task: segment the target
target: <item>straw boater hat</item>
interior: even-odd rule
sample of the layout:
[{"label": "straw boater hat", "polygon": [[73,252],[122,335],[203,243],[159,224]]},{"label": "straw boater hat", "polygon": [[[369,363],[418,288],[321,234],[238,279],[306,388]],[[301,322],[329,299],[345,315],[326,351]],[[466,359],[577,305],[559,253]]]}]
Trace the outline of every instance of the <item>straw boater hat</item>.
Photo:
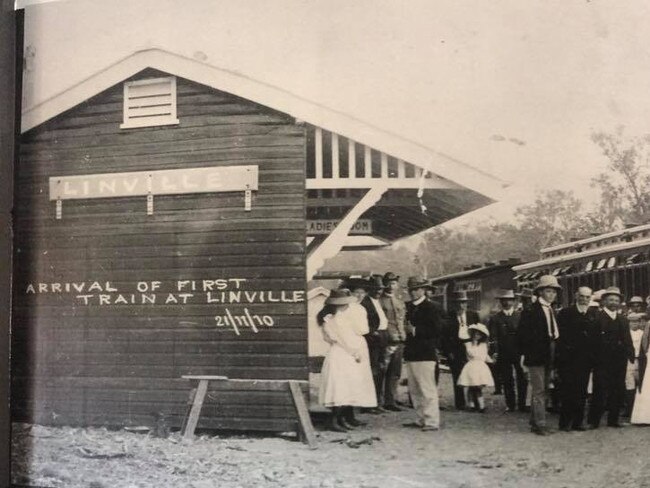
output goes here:
[{"label": "straw boater hat", "polygon": [[409,290],[413,289],[422,288],[426,288],[429,286],[429,282],[425,279],[420,277],[409,277],[407,283],[407,287]]},{"label": "straw boater hat", "polygon": [[611,286],[604,290],[604,291],[601,296],[601,300],[610,295],[614,295],[618,296],[622,301],[624,297],[619,290],[621,289],[615,286]]},{"label": "straw boater hat", "polygon": [[556,277],[552,275],[542,275],[535,289],[536,292],[546,288],[553,288],[557,290],[561,290],[561,287]]},{"label": "straw boater hat", "polygon": [[488,329],[484,324],[478,323],[477,324],[473,324],[468,327],[468,331],[475,330],[479,331],[487,337],[491,336]]},{"label": "straw boater hat", "polygon": [[496,296],[497,299],[509,299],[513,300],[516,298],[513,290],[507,289],[509,290],[499,290],[499,291]]},{"label": "straw boater hat", "polygon": [[645,303],[642,297],[638,296],[633,296],[628,302],[630,305],[635,303],[644,304],[646,304]]},{"label": "straw boater hat", "polygon": [[454,291],[453,293],[452,300],[457,302],[461,302],[468,301],[467,291]]},{"label": "straw boater hat", "polygon": [[340,289],[336,290],[332,290],[329,296],[325,301],[325,305],[346,305],[354,303],[357,301],[356,297],[352,296],[349,290],[345,289]]}]

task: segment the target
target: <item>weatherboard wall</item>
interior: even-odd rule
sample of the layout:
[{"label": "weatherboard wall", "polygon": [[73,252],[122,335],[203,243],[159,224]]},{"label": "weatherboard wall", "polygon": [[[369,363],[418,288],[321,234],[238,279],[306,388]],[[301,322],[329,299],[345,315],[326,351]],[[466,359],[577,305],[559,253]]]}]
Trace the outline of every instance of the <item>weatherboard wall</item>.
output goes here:
[{"label": "weatherboard wall", "polygon": [[[12,410],[15,419],[45,423],[131,425],[150,424],[156,411],[170,416],[172,424],[180,424],[190,385],[179,377],[189,374],[210,374],[253,379],[308,379],[305,286],[305,129],[290,117],[243,99],[177,78],[178,125],[122,130],[122,83],[24,134],[16,176]],[[63,201],[61,220],[56,219],[56,203],[49,200],[48,179],[55,176],[243,165],[259,166],[259,190],[253,193],[251,211],[244,211],[244,192],[155,195],[153,215],[148,215],[145,196]],[[211,387],[199,427],[287,430],[295,425],[295,413],[285,388],[268,391],[262,386],[246,383]],[[149,70],[133,79],[162,75]],[[241,316],[237,332],[231,325]]]}]

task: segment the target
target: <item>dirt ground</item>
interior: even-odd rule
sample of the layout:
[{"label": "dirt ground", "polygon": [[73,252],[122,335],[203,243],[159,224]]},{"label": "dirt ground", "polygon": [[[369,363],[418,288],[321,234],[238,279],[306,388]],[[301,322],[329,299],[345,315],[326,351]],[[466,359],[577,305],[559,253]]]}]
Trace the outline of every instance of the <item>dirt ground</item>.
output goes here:
[{"label": "dirt ground", "polygon": [[[526,414],[503,414],[502,396],[487,395],[489,410],[486,414],[453,411],[450,406],[451,386],[447,375],[443,375],[442,386],[442,429],[437,432],[424,432],[403,427],[402,423],[413,420],[413,410],[374,416],[358,416],[370,423],[348,435],[319,431],[319,449],[311,450],[301,443],[282,437],[259,438],[202,436],[187,444],[176,433],[166,440],[124,431],[112,432],[101,429],[53,428],[15,424],[13,478],[15,483],[52,487],[128,488],[135,487],[245,488],[252,487],[332,487],[341,488],[426,487],[430,488],[511,487],[650,487],[650,427],[629,426],[623,429],[602,428],[597,431],[560,433],[544,438],[529,433]],[[357,446],[348,440],[372,442]]]}]

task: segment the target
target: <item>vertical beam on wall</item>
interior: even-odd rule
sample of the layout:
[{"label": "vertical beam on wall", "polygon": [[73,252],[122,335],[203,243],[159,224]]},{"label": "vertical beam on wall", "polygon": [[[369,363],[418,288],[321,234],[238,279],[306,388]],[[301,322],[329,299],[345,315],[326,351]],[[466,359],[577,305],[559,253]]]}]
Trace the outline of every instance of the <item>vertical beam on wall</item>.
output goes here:
[{"label": "vertical beam on wall", "polygon": [[338,179],[340,175],[339,164],[339,138],[337,134],[331,132],[332,163],[332,179]]},{"label": "vertical beam on wall", "polygon": [[316,127],[315,130],[315,179],[323,179],[323,154],[322,133],[322,129]]},{"label": "vertical beam on wall", "polygon": [[10,388],[10,319],[12,255],[11,211],[13,200],[13,181],[14,147],[16,140],[16,116],[18,107],[17,86],[17,51],[23,41],[17,38],[18,24],[22,25],[22,13],[16,14],[12,0],[0,0],[0,94],[0,167],[0,488],[10,487],[10,412],[9,408]]},{"label": "vertical beam on wall", "polygon": [[356,152],[355,143],[352,139],[348,139],[348,172],[349,178],[353,178],[357,177],[356,172]]}]

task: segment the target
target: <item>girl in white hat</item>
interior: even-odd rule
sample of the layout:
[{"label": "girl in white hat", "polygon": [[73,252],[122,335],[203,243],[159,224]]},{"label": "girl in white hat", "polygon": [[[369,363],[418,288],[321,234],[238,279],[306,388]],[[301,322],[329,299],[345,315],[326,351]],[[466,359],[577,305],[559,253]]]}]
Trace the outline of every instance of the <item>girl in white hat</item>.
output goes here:
[{"label": "girl in white hat", "polygon": [[489,331],[485,325],[479,323],[468,326],[468,330],[470,341],[465,343],[468,361],[461,372],[458,381],[458,385],[467,387],[469,400],[480,413],[485,413],[485,404],[482,392],[483,387],[488,386],[494,386],[494,381],[487,363],[493,362],[488,353],[487,341],[489,337]]}]

